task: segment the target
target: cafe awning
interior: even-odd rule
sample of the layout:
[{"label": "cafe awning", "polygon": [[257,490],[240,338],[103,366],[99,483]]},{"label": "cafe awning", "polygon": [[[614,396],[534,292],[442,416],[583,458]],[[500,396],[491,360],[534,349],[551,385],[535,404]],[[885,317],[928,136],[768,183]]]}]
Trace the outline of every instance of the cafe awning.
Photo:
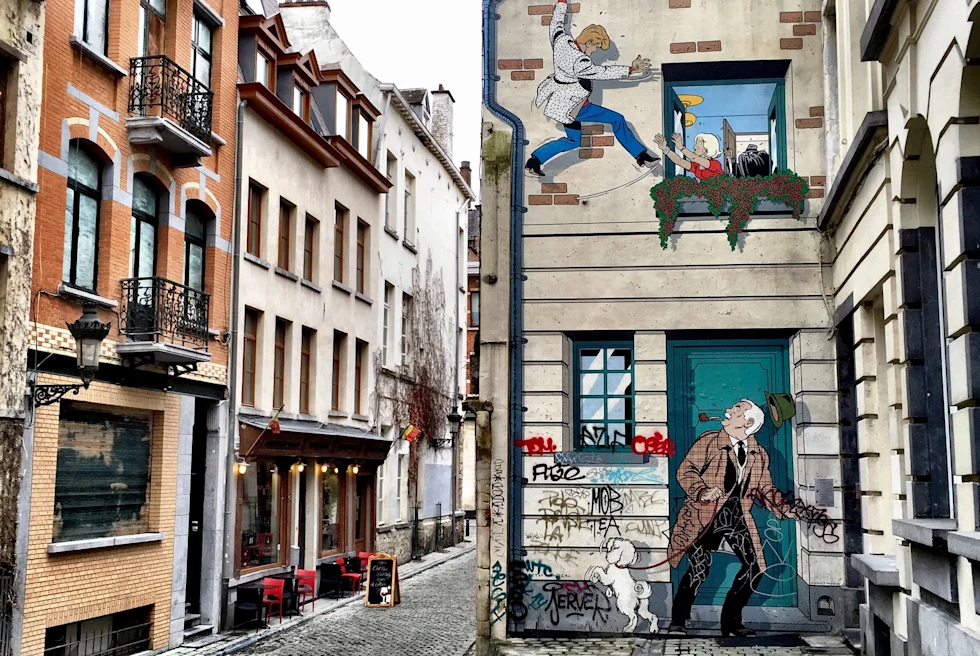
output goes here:
[{"label": "cafe awning", "polygon": [[377,461],[385,460],[393,442],[376,433],[349,426],[306,420],[279,418],[279,433],[274,433],[269,426],[272,418],[239,414],[240,446],[239,453],[246,458],[264,457],[271,458],[303,458],[328,460]]}]

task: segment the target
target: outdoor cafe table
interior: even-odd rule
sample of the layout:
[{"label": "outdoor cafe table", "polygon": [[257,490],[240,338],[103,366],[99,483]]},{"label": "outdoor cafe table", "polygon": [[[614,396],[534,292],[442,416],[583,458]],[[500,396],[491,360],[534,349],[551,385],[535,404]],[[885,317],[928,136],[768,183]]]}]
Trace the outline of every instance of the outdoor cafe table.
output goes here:
[{"label": "outdoor cafe table", "polygon": [[283,614],[295,613],[299,612],[298,602],[299,598],[298,591],[298,582],[299,578],[294,571],[288,571],[282,573],[269,576],[268,578],[283,580],[285,581],[284,591],[289,593],[288,598],[284,593],[283,604],[284,602]]},{"label": "outdoor cafe table", "polygon": [[256,605],[255,619],[243,624],[238,624],[236,615],[236,627],[261,622],[261,627],[266,629],[268,617],[265,622],[262,622],[262,610],[264,606],[264,586],[261,580],[250,582],[236,586],[237,593],[236,612],[239,605],[246,603],[251,603]]}]

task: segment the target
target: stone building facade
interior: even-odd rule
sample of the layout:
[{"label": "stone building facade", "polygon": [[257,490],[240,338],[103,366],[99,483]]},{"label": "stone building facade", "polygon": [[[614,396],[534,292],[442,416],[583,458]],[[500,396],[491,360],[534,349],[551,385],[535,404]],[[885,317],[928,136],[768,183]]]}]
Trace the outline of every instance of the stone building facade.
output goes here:
[{"label": "stone building facade", "polygon": [[979,2],[859,2],[839,0],[828,4],[824,22],[828,130],[826,148],[832,183],[817,226],[827,235],[825,260],[831,262],[840,394],[841,452],[844,478],[853,490],[848,542],[852,551],[846,585],[866,587],[866,601],[859,610],[863,649],[868,656],[980,652],[980,541],[978,509],[977,343],[977,255],[980,218],[980,67]]},{"label": "stone building facade", "polygon": [[489,545],[479,564],[478,635],[650,633],[671,630],[828,632],[856,625],[863,590],[847,577],[846,486],[842,468],[830,265],[822,258],[823,236],[818,228],[826,186],[824,71],[825,43],[821,1],[739,0],[725,3],[723,21],[717,3],[704,0],[545,2],[538,0],[486,0],[482,201],[481,300],[480,353],[480,400],[492,403],[492,446],[485,516],[476,515]]}]

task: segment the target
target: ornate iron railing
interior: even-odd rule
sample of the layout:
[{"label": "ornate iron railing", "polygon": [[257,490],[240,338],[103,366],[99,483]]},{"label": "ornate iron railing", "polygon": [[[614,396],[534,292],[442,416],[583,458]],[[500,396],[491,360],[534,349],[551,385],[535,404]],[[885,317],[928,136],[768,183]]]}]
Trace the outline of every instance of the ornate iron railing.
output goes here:
[{"label": "ornate iron railing", "polygon": [[210,295],[160,277],[127,278],[122,281],[123,293],[123,306],[120,316],[120,332],[132,339],[167,343],[207,351],[209,334],[208,330]]},{"label": "ornate iron railing", "polygon": [[190,133],[207,144],[211,142],[213,92],[165,55],[131,58],[129,108],[130,114],[140,116],[166,116]]}]

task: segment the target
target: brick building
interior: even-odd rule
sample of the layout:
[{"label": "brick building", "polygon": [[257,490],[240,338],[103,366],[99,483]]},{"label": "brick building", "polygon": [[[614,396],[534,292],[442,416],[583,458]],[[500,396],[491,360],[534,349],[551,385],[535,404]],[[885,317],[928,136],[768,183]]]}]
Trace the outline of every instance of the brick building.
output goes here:
[{"label": "brick building", "polygon": [[[208,584],[220,568],[227,441],[226,392],[232,224],[234,210],[238,6],[223,12],[205,0],[77,0],[47,5],[44,56],[46,67],[39,163],[28,368],[39,387],[30,430],[33,447],[27,482],[29,521],[22,622],[14,630],[22,654],[34,656],[56,646],[93,653],[108,649],[161,649],[181,644],[186,624],[213,624],[220,609],[220,589]],[[63,398],[45,385],[77,385],[76,344],[64,324],[77,320],[84,306],[97,308],[98,319],[112,326],[102,344],[97,374],[86,388]]]}]

